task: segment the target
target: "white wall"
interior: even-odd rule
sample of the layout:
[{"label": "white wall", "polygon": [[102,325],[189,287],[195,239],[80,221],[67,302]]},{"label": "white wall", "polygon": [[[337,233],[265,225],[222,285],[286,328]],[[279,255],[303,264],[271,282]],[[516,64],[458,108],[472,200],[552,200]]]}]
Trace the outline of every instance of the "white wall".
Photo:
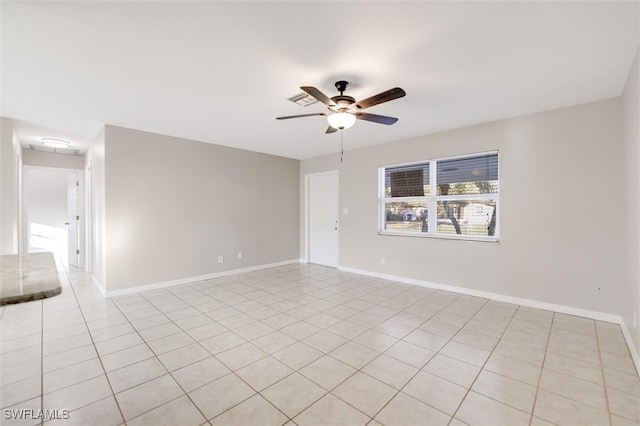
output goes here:
[{"label": "white wall", "polygon": [[[26,167],[24,171],[24,199],[26,207],[26,232],[29,243],[28,251],[39,251],[50,248],[64,260],[68,259],[67,240],[67,227],[64,223],[68,222],[67,203],[68,172],[64,171],[33,169]],[[30,243],[34,241],[31,237],[34,232],[45,237],[41,240],[45,244],[40,244],[36,240],[36,247]]]},{"label": "white wall", "polygon": [[640,167],[639,90],[639,54],[637,53],[634,63],[622,94],[624,157],[624,198],[625,254],[624,282],[621,294],[623,301],[622,315],[626,325],[630,332],[636,350],[640,349],[640,225]]},{"label": "white wall", "polygon": [[18,137],[14,129],[13,119],[0,117],[0,235],[0,254],[18,254],[19,247],[20,205],[20,177],[22,150]]},{"label": "white wall", "polygon": [[[301,184],[306,173],[340,168],[340,209],[349,208],[349,216],[340,215],[340,266],[399,276],[619,315],[621,310],[622,252],[623,230],[622,175],[621,108],[619,99],[612,99],[372,147],[346,152],[343,164],[336,155],[301,161]],[[490,243],[378,235],[378,166],[486,151],[498,149],[500,153],[500,170],[501,234],[499,243]],[[380,257],[386,257],[386,266],[380,266]]]},{"label": "white wall", "polygon": [[[57,169],[78,170],[79,174],[80,190],[78,194],[78,214],[80,218],[78,226],[79,240],[79,244],[78,248],[80,252],[79,259],[81,268],[85,268],[90,254],[87,250],[86,237],[86,231],[85,198],[85,191],[86,183],[83,177],[84,167],[86,160],[84,155],[71,155],[27,149],[23,149],[23,165]],[[28,237],[25,223],[24,230],[24,240],[27,241]]]},{"label": "white wall", "polygon": [[103,129],[92,142],[85,156],[85,167],[91,168],[91,199],[85,202],[91,203],[90,234],[91,247],[88,248],[88,254],[91,258],[91,272],[94,279],[103,290],[105,289],[106,278],[105,239],[105,131]]},{"label": "white wall", "polygon": [[[243,268],[298,259],[299,225],[298,215],[299,197],[298,183],[299,162],[295,160],[188,140],[112,126],[105,126],[106,163],[106,282],[108,291],[189,278]],[[218,255],[224,256],[224,263],[218,264]],[[236,256],[241,250],[244,256],[241,260]],[[94,191],[97,186],[94,174]]]},{"label": "white wall", "polygon": [[23,165],[37,166],[52,167],[83,170],[85,161],[84,156],[78,155],[71,155],[26,149],[23,152]]}]

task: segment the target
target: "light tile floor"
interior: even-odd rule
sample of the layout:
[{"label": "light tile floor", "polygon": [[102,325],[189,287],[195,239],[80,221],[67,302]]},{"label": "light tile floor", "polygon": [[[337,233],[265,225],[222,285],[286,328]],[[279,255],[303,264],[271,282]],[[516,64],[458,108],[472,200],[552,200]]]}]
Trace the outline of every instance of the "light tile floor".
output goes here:
[{"label": "light tile floor", "polygon": [[45,421],[46,425],[162,425],[290,424],[451,425],[624,425],[640,423],[640,383],[619,326],[608,323],[344,273],[313,265],[292,265],[104,300],[85,273],[70,273],[71,284],[56,298],[0,308],[1,424],[42,424],[37,420],[8,419],[18,413],[32,417],[40,410],[70,410],[68,419]]}]

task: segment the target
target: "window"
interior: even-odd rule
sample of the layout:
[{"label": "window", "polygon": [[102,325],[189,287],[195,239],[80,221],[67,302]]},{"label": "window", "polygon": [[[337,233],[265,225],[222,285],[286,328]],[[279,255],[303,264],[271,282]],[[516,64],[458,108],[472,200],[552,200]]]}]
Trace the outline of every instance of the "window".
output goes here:
[{"label": "window", "polygon": [[381,167],[379,171],[380,175],[380,234],[431,236],[489,241],[497,241],[499,234],[499,197],[498,152],[491,152],[460,157],[432,160],[419,163]]}]

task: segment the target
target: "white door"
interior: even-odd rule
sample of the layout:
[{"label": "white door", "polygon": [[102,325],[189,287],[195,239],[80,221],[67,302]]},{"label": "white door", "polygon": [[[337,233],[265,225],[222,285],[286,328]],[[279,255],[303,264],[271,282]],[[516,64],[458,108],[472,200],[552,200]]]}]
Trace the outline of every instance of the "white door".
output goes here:
[{"label": "white door", "polygon": [[78,267],[79,262],[78,261],[79,256],[78,252],[79,244],[78,221],[78,183],[79,183],[77,174],[69,173],[67,183],[67,211],[68,219],[67,223],[68,239],[68,261],[70,266]]},{"label": "white door", "polygon": [[308,210],[309,226],[309,262],[334,267],[338,267],[338,171],[334,172],[314,175],[309,175],[309,186]]}]

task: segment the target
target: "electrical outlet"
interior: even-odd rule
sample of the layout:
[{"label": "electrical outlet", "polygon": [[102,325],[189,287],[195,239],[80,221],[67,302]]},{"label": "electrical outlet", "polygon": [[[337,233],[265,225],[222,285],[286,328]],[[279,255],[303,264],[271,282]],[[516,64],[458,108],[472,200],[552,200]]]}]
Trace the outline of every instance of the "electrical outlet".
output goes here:
[{"label": "electrical outlet", "polygon": [[343,208],[343,215],[349,215],[349,208],[345,208],[347,207]]},{"label": "electrical outlet", "polygon": [[383,256],[380,260],[380,264],[384,266],[386,264],[386,260]]},{"label": "electrical outlet", "polygon": [[224,258],[221,254],[219,257],[218,255],[218,263],[222,264],[224,262]]},{"label": "electrical outlet", "polygon": [[243,258],[243,254],[241,250],[239,253],[238,251],[237,257],[239,260]]}]

